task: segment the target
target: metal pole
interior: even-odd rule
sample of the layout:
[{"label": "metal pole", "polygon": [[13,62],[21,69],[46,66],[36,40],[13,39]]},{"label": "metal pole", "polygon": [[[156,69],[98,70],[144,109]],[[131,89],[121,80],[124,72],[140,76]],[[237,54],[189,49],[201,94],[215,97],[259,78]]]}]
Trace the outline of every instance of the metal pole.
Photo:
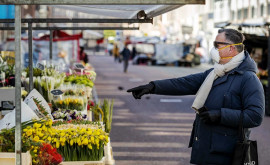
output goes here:
[{"label": "metal pole", "polygon": [[21,43],[21,7],[20,5],[16,5],[15,8],[15,71],[16,69],[15,76],[15,107],[16,105],[15,112],[16,119],[15,136],[15,143],[16,161],[16,165],[21,165],[21,119]]},{"label": "metal pole", "polygon": [[269,106],[270,102],[270,74],[269,76],[270,70],[270,30],[269,28],[268,43],[268,83],[266,87],[266,92],[264,93],[266,93],[265,97],[266,103],[265,101],[266,106],[265,109],[266,107],[265,111],[266,115],[269,115],[270,117],[270,104]]},{"label": "metal pole", "polygon": [[53,55],[52,54],[53,52],[52,51],[53,37],[53,32],[54,31],[50,30],[50,40],[49,44],[50,54],[50,64],[52,64],[52,59]]},{"label": "metal pole", "polygon": [[29,91],[32,91],[33,87],[33,56],[32,41],[32,23],[28,23],[28,38],[29,54]]},{"label": "metal pole", "polygon": [[[32,27],[32,30],[139,30],[139,27]],[[14,30],[14,27],[0,27],[0,30]],[[28,30],[28,28],[24,27],[20,28],[23,30]]]},{"label": "metal pole", "polygon": [[[23,19],[22,18],[21,23],[153,23],[153,19],[150,18],[146,19],[93,19],[75,18],[71,19],[57,18],[45,18],[47,19],[41,18],[33,18],[31,19]],[[14,19],[1,19],[0,22],[3,23],[14,23]]]}]

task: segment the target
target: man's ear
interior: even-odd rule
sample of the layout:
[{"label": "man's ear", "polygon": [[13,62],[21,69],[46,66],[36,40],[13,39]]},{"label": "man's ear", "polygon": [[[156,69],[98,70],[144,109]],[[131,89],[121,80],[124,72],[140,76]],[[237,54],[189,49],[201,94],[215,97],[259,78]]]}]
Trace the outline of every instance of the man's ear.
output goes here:
[{"label": "man's ear", "polygon": [[234,51],[235,47],[236,46],[230,46],[230,51]]}]

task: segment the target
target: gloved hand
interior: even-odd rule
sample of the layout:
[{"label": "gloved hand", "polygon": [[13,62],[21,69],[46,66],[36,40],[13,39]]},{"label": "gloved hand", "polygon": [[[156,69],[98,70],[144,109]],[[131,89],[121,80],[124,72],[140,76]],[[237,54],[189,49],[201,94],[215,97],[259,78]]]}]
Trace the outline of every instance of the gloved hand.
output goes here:
[{"label": "gloved hand", "polygon": [[153,93],[155,85],[153,84],[155,83],[150,82],[150,83],[146,85],[142,85],[131,89],[127,90],[127,92],[132,92],[132,94],[135,99],[141,99],[141,98],[144,94],[148,94]]},{"label": "gloved hand", "polygon": [[199,115],[203,122],[207,124],[216,124],[220,122],[221,118],[221,110],[208,110],[206,111],[201,112],[203,113],[199,113]]}]

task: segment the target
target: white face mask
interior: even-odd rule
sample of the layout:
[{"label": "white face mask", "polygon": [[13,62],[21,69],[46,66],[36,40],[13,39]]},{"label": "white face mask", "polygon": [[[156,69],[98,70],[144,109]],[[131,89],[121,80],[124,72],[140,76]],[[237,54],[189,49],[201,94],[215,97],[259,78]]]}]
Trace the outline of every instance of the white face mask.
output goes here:
[{"label": "white face mask", "polygon": [[210,52],[211,58],[212,58],[214,62],[219,63],[220,59],[219,51],[216,49],[214,48],[216,47],[213,47]]}]

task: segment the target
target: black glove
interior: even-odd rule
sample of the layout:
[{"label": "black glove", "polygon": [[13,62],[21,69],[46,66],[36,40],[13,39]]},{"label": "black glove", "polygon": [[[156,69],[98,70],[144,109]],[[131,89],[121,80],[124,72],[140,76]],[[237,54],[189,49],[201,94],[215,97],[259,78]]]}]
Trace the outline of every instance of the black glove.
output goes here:
[{"label": "black glove", "polygon": [[220,122],[221,118],[221,110],[212,110],[208,111],[209,110],[199,113],[199,115],[202,121],[207,124],[218,124]]},{"label": "black glove", "polygon": [[142,85],[131,89],[127,90],[127,92],[132,92],[133,97],[136,99],[141,99],[141,97],[145,94],[149,94],[154,92],[154,91],[155,86],[154,83],[150,82],[150,83],[146,85]]}]

